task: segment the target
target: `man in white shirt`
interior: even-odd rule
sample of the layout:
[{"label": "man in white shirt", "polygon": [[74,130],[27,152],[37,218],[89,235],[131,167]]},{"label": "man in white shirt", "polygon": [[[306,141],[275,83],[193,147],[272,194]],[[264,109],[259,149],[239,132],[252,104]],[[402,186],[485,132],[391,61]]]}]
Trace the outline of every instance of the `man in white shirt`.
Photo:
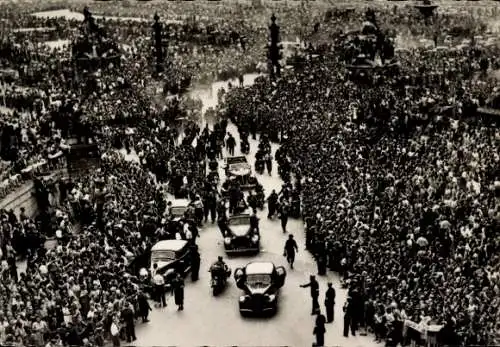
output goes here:
[{"label": "man in white shirt", "polygon": [[153,267],[153,282],[155,287],[155,291],[160,307],[165,307],[167,306],[166,302],[165,293],[165,283],[164,279],[162,275],[157,273],[158,268],[158,264],[154,264]]}]

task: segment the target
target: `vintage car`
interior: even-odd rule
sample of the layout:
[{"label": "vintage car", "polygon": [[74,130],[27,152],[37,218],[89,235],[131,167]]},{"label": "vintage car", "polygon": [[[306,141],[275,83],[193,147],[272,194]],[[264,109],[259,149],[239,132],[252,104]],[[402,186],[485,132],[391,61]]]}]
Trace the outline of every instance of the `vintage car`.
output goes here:
[{"label": "vintage car", "polygon": [[260,250],[260,235],[258,229],[252,229],[250,226],[250,214],[240,214],[229,217],[224,233],[224,246],[227,254],[253,252],[258,253]]},{"label": "vintage car", "polygon": [[245,156],[235,156],[231,157],[227,157],[225,160],[225,173],[227,178],[233,177],[237,180],[239,184],[242,189],[253,189],[257,183],[257,179],[252,175],[251,167],[247,160]]},{"label": "vintage car", "polygon": [[150,261],[151,265],[151,269],[150,273],[154,275],[154,264],[158,264],[158,268],[155,274],[160,274],[164,276],[166,285],[171,282],[175,272],[179,272],[185,276],[191,269],[191,246],[186,240],[163,240],[155,244],[151,249],[151,257]]},{"label": "vintage car", "polygon": [[280,288],[284,285],[286,274],[285,268],[281,266],[276,266],[271,262],[251,262],[243,268],[237,268],[234,273],[235,280],[238,287],[244,291],[244,295],[240,296],[239,301],[239,311],[242,316],[252,313],[257,314],[268,314],[273,315],[277,310],[277,303]]},{"label": "vintage car", "polygon": [[179,221],[185,217],[185,213],[188,209],[189,204],[190,204],[189,200],[185,199],[174,199],[169,207],[169,214],[168,216],[170,220],[175,221]]}]

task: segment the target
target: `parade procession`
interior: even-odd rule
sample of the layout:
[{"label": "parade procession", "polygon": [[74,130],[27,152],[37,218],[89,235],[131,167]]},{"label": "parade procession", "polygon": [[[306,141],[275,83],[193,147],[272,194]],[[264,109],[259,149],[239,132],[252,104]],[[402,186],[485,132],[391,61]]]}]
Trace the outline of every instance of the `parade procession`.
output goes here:
[{"label": "parade procession", "polygon": [[0,0],[0,347],[236,346],[449,347],[500,346],[500,1],[323,0],[196,0],[192,1],[140,0]]}]

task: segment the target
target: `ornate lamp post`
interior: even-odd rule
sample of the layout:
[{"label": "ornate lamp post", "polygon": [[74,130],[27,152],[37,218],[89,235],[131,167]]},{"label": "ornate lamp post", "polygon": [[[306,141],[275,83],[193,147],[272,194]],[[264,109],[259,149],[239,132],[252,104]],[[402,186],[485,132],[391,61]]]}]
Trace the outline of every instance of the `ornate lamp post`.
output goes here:
[{"label": "ornate lamp post", "polygon": [[276,23],[276,18],[274,13],[271,18],[271,25],[269,26],[270,34],[270,42],[268,46],[269,51],[268,52],[269,68],[271,80],[276,77],[280,77],[281,67],[279,61],[282,57],[280,40],[279,33],[279,27]]},{"label": "ornate lamp post", "polygon": [[433,15],[435,11],[438,7],[438,5],[434,4],[432,4],[430,0],[423,0],[421,4],[415,5],[415,8],[418,9],[423,16],[426,21],[427,22]]},{"label": "ornate lamp post", "polygon": [[162,32],[163,26],[160,22],[159,19],[160,19],[157,13],[155,13],[154,20],[155,21],[153,25],[154,45],[155,54],[156,60],[156,69],[157,73],[161,73],[163,70],[163,64],[164,56],[163,51]]}]

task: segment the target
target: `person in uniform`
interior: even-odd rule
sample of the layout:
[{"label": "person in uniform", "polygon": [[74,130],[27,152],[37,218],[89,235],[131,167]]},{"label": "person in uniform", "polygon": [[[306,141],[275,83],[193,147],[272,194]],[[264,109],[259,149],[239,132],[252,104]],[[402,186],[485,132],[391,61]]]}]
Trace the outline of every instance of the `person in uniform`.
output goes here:
[{"label": "person in uniform", "polygon": [[326,331],[325,324],[325,316],[320,313],[319,313],[316,319],[315,323],[315,327],[313,331],[313,333],[316,337],[316,342],[315,346],[322,347],[324,346],[324,336]]},{"label": "person in uniform", "polygon": [[200,259],[200,254],[198,251],[198,247],[197,245],[193,245],[191,255],[191,277],[192,281],[197,281],[199,278],[199,273],[201,258]]},{"label": "person in uniform", "polygon": [[312,315],[320,313],[319,312],[319,304],[318,300],[319,296],[319,284],[316,279],[314,275],[312,275],[311,274],[309,283],[301,285],[300,287],[303,288],[309,287],[310,289],[310,293],[312,301],[312,309],[311,313]]},{"label": "person in uniform", "polygon": [[184,308],[184,280],[180,273],[177,272],[175,279],[173,280],[172,287],[175,303],[178,307],[178,311],[182,311]]},{"label": "person in uniform", "polygon": [[295,258],[295,253],[298,252],[298,246],[292,235],[289,235],[289,239],[286,242],[284,248],[284,256],[286,257],[291,269],[293,269],[293,266]]},{"label": "person in uniform", "polygon": [[346,337],[350,336],[349,335],[349,328],[351,328],[351,332],[352,336],[356,336],[355,312],[355,308],[351,297],[348,297],[346,303],[345,303],[343,308],[344,314],[344,322],[343,335]]},{"label": "person in uniform", "polygon": [[326,312],[327,322],[330,323],[334,321],[334,309],[336,293],[331,282],[328,282],[328,288],[325,294],[325,306]]}]

